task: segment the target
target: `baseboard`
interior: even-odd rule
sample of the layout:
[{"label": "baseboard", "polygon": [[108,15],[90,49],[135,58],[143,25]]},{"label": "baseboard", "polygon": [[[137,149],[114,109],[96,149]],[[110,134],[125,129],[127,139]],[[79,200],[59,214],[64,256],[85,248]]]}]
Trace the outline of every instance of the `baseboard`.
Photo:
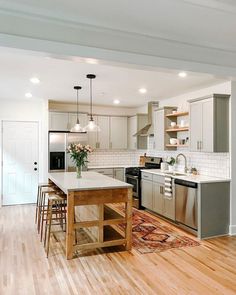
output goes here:
[{"label": "baseboard", "polygon": [[230,225],[229,228],[229,234],[232,235],[236,235],[236,225]]}]

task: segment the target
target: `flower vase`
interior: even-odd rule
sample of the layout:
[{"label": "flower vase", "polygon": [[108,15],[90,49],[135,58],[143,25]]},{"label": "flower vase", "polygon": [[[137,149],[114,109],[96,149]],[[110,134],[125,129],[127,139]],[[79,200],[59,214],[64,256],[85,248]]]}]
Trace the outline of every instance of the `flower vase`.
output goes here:
[{"label": "flower vase", "polygon": [[81,175],[82,167],[80,166],[76,166],[76,175],[78,179],[82,177]]}]

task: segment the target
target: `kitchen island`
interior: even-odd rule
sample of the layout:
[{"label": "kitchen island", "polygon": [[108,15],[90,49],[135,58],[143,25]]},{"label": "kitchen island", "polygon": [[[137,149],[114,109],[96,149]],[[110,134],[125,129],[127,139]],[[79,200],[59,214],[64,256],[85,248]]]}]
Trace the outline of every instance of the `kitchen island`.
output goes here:
[{"label": "kitchen island", "polygon": [[[126,250],[130,250],[132,241],[132,186],[126,183],[95,172],[82,172],[82,178],[78,179],[75,172],[59,172],[49,174],[49,180],[64,192],[67,196],[67,215],[66,238],[66,255],[67,259],[72,259],[75,251],[104,247],[121,245],[125,245]],[[75,230],[84,228],[86,232],[90,236],[91,242],[81,243],[75,239]],[[111,205],[115,203],[124,203],[124,214],[118,211]],[[125,230],[123,234],[118,227],[118,225],[125,224]]]}]

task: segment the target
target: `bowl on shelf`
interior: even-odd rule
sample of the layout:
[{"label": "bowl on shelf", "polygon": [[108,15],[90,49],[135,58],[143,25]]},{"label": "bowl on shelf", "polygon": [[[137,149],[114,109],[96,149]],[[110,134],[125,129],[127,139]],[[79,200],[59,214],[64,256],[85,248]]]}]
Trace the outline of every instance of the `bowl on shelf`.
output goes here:
[{"label": "bowl on shelf", "polygon": [[171,122],[171,126],[172,128],[176,128],[177,126],[176,122]]},{"label": "bowl on shelf", "polygon": [[178,143],[178,139],[176,138],[170,138],[170,144],[172,145],[176,145]]}]

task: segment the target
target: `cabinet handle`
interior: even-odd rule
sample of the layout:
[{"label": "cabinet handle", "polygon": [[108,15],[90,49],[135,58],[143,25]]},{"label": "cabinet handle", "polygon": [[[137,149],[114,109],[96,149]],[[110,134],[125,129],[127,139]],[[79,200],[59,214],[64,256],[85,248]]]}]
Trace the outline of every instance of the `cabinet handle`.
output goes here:
[{"label": "cabinet handle", "polygon": [[110,142],[110,148],[112,148],[112,142]]},{"label": "cabinet handle", "polygon": [[199,141],[197,141],[197,150],[199,150]]},{"label": "cabinet handle", "polygon": [[203,148],[203,143],[204,142],[200,141],[200,150],[204,149]]}]

